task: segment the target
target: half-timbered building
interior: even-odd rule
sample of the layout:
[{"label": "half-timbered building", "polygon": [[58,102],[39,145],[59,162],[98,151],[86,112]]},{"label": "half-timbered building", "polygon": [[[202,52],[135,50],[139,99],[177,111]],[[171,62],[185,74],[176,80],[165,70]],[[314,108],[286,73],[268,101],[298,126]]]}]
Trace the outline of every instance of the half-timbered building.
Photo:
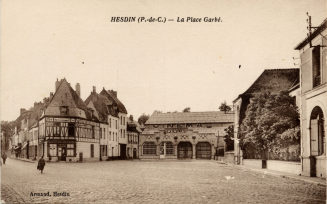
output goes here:
[{"label": "half-timbered building", "polygon": [[76,83],[76,92],[65,79],[59,81],[57,80],[55,85],[56,89],[55,93],[50,95],[50,100],[43,112],[43,113],[39,121],[39,148],[40,156],[43,155],[46,160],[55,161],[68,161],[99,160],[99,139],[100,123],[90,110],[89,110],[80,97],[80,85]]}]

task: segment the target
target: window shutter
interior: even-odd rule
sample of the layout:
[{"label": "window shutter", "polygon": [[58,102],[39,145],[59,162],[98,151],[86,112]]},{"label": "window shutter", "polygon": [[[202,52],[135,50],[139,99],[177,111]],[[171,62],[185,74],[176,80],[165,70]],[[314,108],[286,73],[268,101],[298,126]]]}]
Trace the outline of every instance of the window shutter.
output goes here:
[{"label": "window shutter", "polygon": [[318,156],[318,120],[311,120],[310,138],[311,142],[311,155],[314,156]]}]

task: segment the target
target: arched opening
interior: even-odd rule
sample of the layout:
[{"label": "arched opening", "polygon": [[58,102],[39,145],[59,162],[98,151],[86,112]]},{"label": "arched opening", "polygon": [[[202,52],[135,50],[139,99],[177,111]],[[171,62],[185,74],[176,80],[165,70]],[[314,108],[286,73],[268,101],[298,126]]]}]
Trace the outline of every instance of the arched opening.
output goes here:
[{"label": "arched opening", "polygon": [[325,139],[324,124],[324,117],[322,109],[319,107],[317,106],[312,110],[310,118],[310,141],[311,146],[310,150],[311,152],[311,156],[318,156],[324,154],[326,150],[325,147],[326,143]]},{"label": "arched opening", "polygon": [[178,145],[177,149],[178,151],[178,158],[181,159],[191,159],[192,157],[193,152],[192,149],[192,144],[189,142],[180,142]]},{"label": "arched opening", "polygon": [[143,155],[156,155],[156,144],[153,142],[144,142],[143,147]]},{"label": "arched opening", "polygon": [[160,154],[163,155],[174,155],[174,147],[172,142],[161,142],[160,145]]},{"label": "arched opening", "polygon": [[197,142],[196,149],[196,158],[199,159],[211,159],[211,146],[209,142],[199,142],[198,144]]}]

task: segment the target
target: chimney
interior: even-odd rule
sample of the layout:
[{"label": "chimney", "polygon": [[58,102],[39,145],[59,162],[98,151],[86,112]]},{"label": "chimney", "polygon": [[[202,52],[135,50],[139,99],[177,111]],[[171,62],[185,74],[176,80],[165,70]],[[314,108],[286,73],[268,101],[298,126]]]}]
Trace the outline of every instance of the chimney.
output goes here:
[{"label": "chimney", "polygon": [[96,86],[93,86],[93,93],[96,93]]},{"label": "chimney", "polygon": [[50,92],[50,101],[52,99],[54,95],[53,92]]},{"label": "chimney", "polygon": [[133,120],[133,115],[129,115],[131,116],[129,117],[132,122]]},{"label": "chimney", "polygon": [[58,77],[55,83],[55,90],[56,92],[58,88],[60,83],[58,80]]},{"label": "chimney", "polygon": [[108,91],[115,96],[117,99],[117,91],[111,90]]},{"label": "chimney", "polygon": [[26,110],[27,109],[21,108],[20,110],[20,114],[24,113]]},{"label": "chimney", "polygon": [[80,97],[81,97],[80,92],[80,85],[78,82],[75,87],[77,95]]}]

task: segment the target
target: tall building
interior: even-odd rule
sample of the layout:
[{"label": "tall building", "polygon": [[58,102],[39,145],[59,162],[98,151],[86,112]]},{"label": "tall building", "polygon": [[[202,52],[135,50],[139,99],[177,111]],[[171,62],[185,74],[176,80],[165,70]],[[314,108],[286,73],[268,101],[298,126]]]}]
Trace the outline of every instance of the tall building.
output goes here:
[{"label": "tall building", "polygon": [[234,114],[233,112],[226,112],[213,111],[211,112],[188,112],[166,113],[153,113],[145,124],[145,128],[140,136],[139,147],[140,147],[139,156],[142,159],[151,159],[155,158],[170,159],[213,159],[216,153],[218,148],[224,149],[225,145],[223,137],[226,135],[225,128],[233,124]]},{"label": "tall building", "polygon": [[99,146],[100,123],[91,110],[90,111],[80,97],[80,85],[76,83],[76,89],[75,91],[65,79],[59,81],[57,80],[55,84],[55,93],[51,94],[49,102],[47,104],[39,121],[39,136],[38,151],[40,156],[43,155],[46,160],[57,161],[70,161],[99,160],[100,153]]},{"label": "tall building", "polygon": [[295,49],[299,50],[301,63],[300,68],[301,109],[301,136],[302,158],[302,174],[309,176],[326,177],[326,136],[327,122],[326,118],[327,112],[327,70],[326,66],[327,56],[327,29],[326,31],[327,23],[327,18],[312,33],[310,32],[309,36],[297,45]]}]

